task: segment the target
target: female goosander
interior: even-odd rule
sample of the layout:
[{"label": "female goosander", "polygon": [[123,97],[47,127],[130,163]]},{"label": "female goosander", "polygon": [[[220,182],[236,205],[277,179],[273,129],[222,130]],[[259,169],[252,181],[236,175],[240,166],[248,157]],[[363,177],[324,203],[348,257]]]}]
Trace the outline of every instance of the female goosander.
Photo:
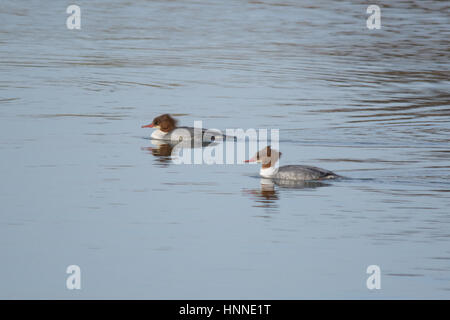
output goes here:
[{"label": "female goosander", "polygon": [[227,137],[217,130],[212,130],[204,129],[189,127],[177,127],[177,121],[168,114],[163,114],[153,119],[152,123],[147,125],[143,125],[142,128],[154,128],[158,129],[154,131],[151,136],[153,139],[160,140],[170,141],[175,142],[181,141],[194,140],[198,139],[204,141],[208,141],[212,142],[217,140],[226,138]]},{"label": "female goosander", "polygon": [[338,178],[339,175],[327,170],[312,166],[298,165],[288,165],[279,167],[277,163],[282,153],[276,150],[272,150],[270,146],[267,147],[257,152],[255,156],[244,162],[258,162],[263,163],[259,174],[264,178],[286,180],[305,181],[331,179]]}]

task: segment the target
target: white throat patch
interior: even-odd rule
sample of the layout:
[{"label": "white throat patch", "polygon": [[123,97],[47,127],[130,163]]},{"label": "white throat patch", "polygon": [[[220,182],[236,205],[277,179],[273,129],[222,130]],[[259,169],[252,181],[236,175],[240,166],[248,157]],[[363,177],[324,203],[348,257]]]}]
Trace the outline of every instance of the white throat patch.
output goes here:
[{"label": "white throat patch", "polygon": [[260,176],[261,176],[265,178],[270,178],[274,176],[278,171],[278,166],[276,167],[270,166],[272,167],[266,168],[261,168],[260,171]]},{"label": "white throat patch", "polygon": [[151,135],[151,136],[153,139],[157,139],[162,140],[160,139],[165,139],[165,136],[168,134],[164,132],[158,129],[158,130],[153,131]]}]

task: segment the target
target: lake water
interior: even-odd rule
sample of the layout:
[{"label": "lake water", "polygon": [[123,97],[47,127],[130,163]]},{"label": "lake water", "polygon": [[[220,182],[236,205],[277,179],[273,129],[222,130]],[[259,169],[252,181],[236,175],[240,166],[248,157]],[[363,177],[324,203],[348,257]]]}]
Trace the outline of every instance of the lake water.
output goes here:
[{"label": "lake water", "polygon": [[[0,5],[0,247],[0,298],[42,298],[207,299],[401,298],[450,299],[450,49],[450,9],[446,1],[376,1],[381,9],[381,30],[367,29],[367,1],[191,1],[74,1],[81,9],[81,30],[69,30],[66,25],[68,1],[29,1],[2,1]],[[206,128],[280,129],[281,164],[309,164],[335,171],[348,179],[300,188],[263,185],[258,177],[259,166],[245,164],[225,165],[177,165],[163,152],[151,151],[150,129],[140,129],[161,113],[173,113],[183,126],[201,120]],[[81,267],[81,290],[66,289],[66,269],[70,264]],[[368,290],[366,268],[377,264],[381,270],[381,289]]]}]

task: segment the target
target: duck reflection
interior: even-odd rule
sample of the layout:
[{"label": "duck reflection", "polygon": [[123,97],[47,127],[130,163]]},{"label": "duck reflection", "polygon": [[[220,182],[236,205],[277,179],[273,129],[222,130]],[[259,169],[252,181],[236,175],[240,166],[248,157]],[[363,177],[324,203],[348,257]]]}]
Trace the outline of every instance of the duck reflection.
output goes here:
[{"label": "duck reflection", "polygon": [[274,183],[269,179],[261,179],[261,185],[260,189],[244,189],[243,192],[251,197],[256,203],[255,207],[259,207],[271,209],[279,208],[276,201],[280,199],[279,198],[278,193],[274,186]]},{"label": "duck reflection", "polygon": [[176,144],[169,143],[165,141],[151,140],[152,144],[156,146],[152,147],[142,147],[141,150],[145,150],[146,151],[150,154],[156,157],[156,161],[160,162],[159,163],[168,165],[170,163],[172,151]]},{"label": "duck reflection", "polygon": [[151,147],[141,147],[141,149],[156,157],[156,161],[161,164],[168,166],[173,160],[172,156],[178,153],[179,149],[190,148],[188,149],[200,148],[198,147],[204,148],[204,147],[216,145],[217,143],[210,141],[204,141],[200,142],[192,140],[186,141],[177,141],[175,142],[159,140],[151,139],[150,141],[155,146]]},{"label": "duck reflection", "polygon": [[330,185],[329,183],[325,183],[320,181],[305,181],[283,180],[270,179],[264,178],[260,178],[260,189],[244,189],[243,192],[251,196],[251,197],[256,203],[255,207],[259,207],[271,209],[279,208],[277,202],[279,199],[280,189],[313,189]]}]

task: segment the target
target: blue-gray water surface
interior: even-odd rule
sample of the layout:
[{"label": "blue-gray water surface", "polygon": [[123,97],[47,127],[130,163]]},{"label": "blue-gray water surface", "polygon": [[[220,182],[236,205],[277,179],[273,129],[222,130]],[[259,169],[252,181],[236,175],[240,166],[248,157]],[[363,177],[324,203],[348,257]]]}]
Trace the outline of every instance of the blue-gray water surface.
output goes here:
[{"label": "blue-gray water surface", "polygon": [[[74,1],[81,9],[81,30],[66,28],[67,8],[72,1],[1,1],[0,6],[0,298],[71,299],[112,298],[135,299],[293,299],[316,298],[345,299],[450,298],[450,147],[449,7],[446,1],[376,1],[381,9],[381,29],[367,29],[367,1],[299,1],[289,0],[217,1],[195,0],[159,1]],[[182,125],[192,126],[199,119],[206,128],[280,129],[281,164],[309,164],[335,171],[347,178],[302,188],[261,185],[256,164],[200,165],[175,164],[167,152],[157,150],[149,138],[152,130],[140,128],[161,113],[173,113]],[[81,267],[81,290],[67,290],[68,265]],[[381,289],[369,290],[366,284],[370,264],[381,269]]]}]

